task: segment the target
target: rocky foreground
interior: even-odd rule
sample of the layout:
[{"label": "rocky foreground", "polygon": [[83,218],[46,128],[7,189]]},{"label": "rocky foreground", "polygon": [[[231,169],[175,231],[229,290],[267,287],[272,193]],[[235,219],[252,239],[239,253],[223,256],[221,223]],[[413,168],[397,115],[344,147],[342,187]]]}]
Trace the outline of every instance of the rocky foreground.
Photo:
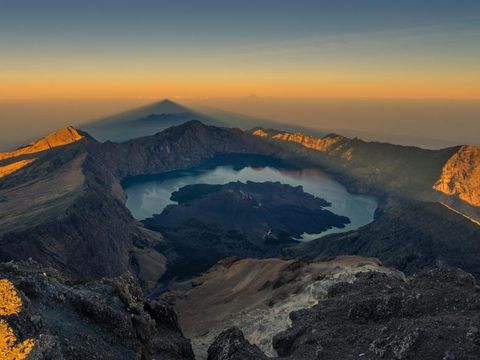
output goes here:
[{"label": "rocky foreground", "polygon": [[[23,306],[17,315],[5,318],[19,340],[30,339],[35,343],[27,359],[76,359],[80,360],[91,359],[147,359],[180,360],[194,359],[190,343],[182,334],[177,322],[177,317],[173,309],[165,303],[160,301],[146,302],[136,280],[129,274],[120,277],[89,282],[73,281],[53,269],[43,267],[32,261],[0,263],[0,278],[8,279],[14,286]],[[0,296],[0,308],[2,303],[4,293]]]},{"label": "rocky foreground", "polygon": [[[473,276],[458,269],[438,266],[430,270],[408,278],[404,280],[384,273],[372,272],[361,272],[356,275],[356,281],[351,283],[340,281],[330,287],[325,298],[313,307],[293,312],[290,316],[292,323],[291,327],[273,337],[273,347],[278,355],[277,359],[301,360],[310,359],[324,359],[328,360],[347,359],[480,359],[480,289],[475,283]],[[208,360],[256,360],[269,358],[256,346],[247,341],[239,328],[233,327],[221,333],[208,350]]]},{"label": "rocky foreground", "polygon": [[[480,289],[473,276],[461,270],[439,264],[431,269],[406,278],[400,272],[383,267],[377,260],[354,257],[342,257],[324,261],[309,262],[277,259],[224,261],[204,275],[188,284],[178,284],[174,291],[154,301],[145,301],[135,279],[128,274],[115,278],[86,282],[70,280],[51,268],[46,268],[32,261],[1,263],[0,277],[9,279],[20,301],[14,304],[17,309],[8,316],[1,304],[0,309],[18,344],[5,344],[15,349],[28,343],[29,359],[81,359],[244,360],[279,359],[297,360],[314,359],[480,359]],[[0,290],[0,301],[6,298],[3,286]]]},{"label": "rocky foreground", "polygon": [[258,345],[261,350],[272,356],[276,354],[271,342],[276,334],[290,327],[289,313],[299,310],[312,307],[327,295],[330,287],[340,282],[355,282],[357,273],[376,271],[393,277],[404,278],[402,273],[385,267],[376,259],[344,256],[322,261],[313,261],[270,259],[245,259],[237,261],[233,259],[226,259],[201,276],[189,282],[176,284],[170,292],[162,295],[162,299],[172,303],[179,316],[179,323],[187,337],[191,339],[194,351],[198,360],[207,359],[207,349],[218,334],[232,326],[240,328],[244,333],[247,339]]},{"label": "rocky foreground", "polygon": [[[31,339],[36,342],[30,356],[34,359],[194,359],[194,350],[200,359],[262,359],[268,355],[286,359],[414,359],[479,359],[479,291],[472,276],[460,270],[442,266],[420,273],[440,262],[464,269],[480,279],[478,208],[475,204],[477,195],[478,153],[475,149],[458,147],[434,151],[361,141],[330,135],[320,139],[291,134],[273,135],[269,132],[251,134],[237,129],[217,128],[192,121],[154,135],[120,144],[98,142],[83,132],[67,128],[18,150],[0,155],[0,277],[12,282],[24,305],[18,315],[6,315],[1,330],[12,328],[18,340]],[[357,230],[281,249],[284,259],[225,261],[193,281],[177,285],[172,292],[155,301],[145,300],[161,279],[174,270],[171,254],[163,252],[175,235],[148,230],[133,218],[126,207],[121,182],[131,176],[155,174],[194,167],[225,154],[262,155],[300,165],[307,164],[331,171],[351,189],[380,196],[381,201],[374,222]],[[394,266],[412,276],[408,278],[372,259],[343,260],[326,258],[333,255],[358,255],[378,258],[387,266]],[[235,251],[241,250],[246,242],[232,241]],[[172,303],[178,314],[178,319],[167,301]],[[197,240],[198,234],[191,232],[191,239]],[[269,253],[260,253],[254,257],[266,257]],[[309,260],[294,260],[308,255]]]}]

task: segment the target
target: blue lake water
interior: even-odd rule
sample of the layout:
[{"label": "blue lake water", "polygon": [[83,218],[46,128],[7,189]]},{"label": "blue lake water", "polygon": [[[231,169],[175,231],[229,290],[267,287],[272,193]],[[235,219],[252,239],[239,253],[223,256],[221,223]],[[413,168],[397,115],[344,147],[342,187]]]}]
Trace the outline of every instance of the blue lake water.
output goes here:
[{"label": "blue lake water", "polygon": [[176,203],[170,200],[171,193],[186,185],[199,184],[224,184],[234,181],[253,181],[257,182],[276,181],[294,186],[303,186],[304,191],[328,201],[333,205],[327,209],[339,215],[347,216],[352,221],[343,228],[333,228],[325,231],[320,234],[304,234],[300,240],[307,241],[328,234],[342,232],[356,229],[373,221],[375,211],[377,207],[377,200],[373,197],[349,193],[344,186],[330,176],[317,169],[286,169],[269,166],[260,166],[256,167],[250,166],[239,168],[229,165],[221,165],[214,167],[201,167],[193,170],[179,171],[166,175],[161,175],[151,178],[137,179],[129,182],[123,186],[128,196],[127,206],[135,218],[141,220],[162,212],[167,205]]}]

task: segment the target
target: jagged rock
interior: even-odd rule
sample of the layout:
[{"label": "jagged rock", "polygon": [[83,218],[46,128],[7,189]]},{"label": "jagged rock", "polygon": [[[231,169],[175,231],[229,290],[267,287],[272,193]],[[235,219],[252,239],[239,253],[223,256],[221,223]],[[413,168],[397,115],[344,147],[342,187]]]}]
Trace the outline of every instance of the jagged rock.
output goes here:
[{"label": "jagged rock", "polygon": [[174,304],[179,316],[179,322],[186,336],[192,340],[192,344],[197,360],[206,359],[206,351],[217,335],[230,327],[237,327],[242,330],[246,338],[270,356],[275,354],[272,345],[272,337],[290,326],[289,314],[294,311],[311,307],[326,296],[329,288],[335,284],[355,281],[355,273],[374,271],[383,272],[393,277],[404,278],[400,272],[382,266],[379,260],[347,256],[320,261],[285,260],[277,259],[245,259],[234,262],[230,259],[219,263],[206,273],[190,282],[177,284],[170,292],[161,297]]},{"label": "jagged rock", "polygon": [[267,359],[267,358],[258,347],[249,343],[245,338],[240,329],[233,327],[219,334],[214,343],[208,348],[208,360],[256,360]]},{"label": "jagged rock", "polygon": [[184,338],[178,326],[175,313],[166,303],[146,303],[135,279],[129,273],[117,278],[86,282],[68,279],[52,268],[45,268],[32,261],[0,263],[0,278],[7,278],[13,283],[23,303],[23,309],[15,316],[7,319],[19,339],[30,338],[36,342],[29,359],[157,359],[174,360],[195,359],[189,342]]},{"label": "jagged rock", "polygon": [[[278,355],[275,359],[301,360],[310,359],[332,360],[361,358],[368,359],[480,359],[480,349],[478,325],[480,321],[480,291],[474,280],[473,276],[458,269],[438,265],[430,270],[403,280],[384,273],[372,272],[361,272],[357,274],[357,280],[351,283],[339,282],[332,285],[326,298],[322,300],[315,306],[291,313],[292,326],[274,337],[273,343]],[[220,353],[221,347],[228,348],[230,343],[249,350],[251,346],[238,330],[230,330],[219,335],[208,352],[222,355],[221,360],[238,359],[251,359],[246,351],[244,358],[241,353],[235,358],[236,351]],[[262,355],[256,355],[258,359],[263,359]]]},{"label": "jagged rock", "polygon": [[405,359],[410,358],[433,359],[480,359],[480,346],[471,340],[476,338],[472,326],[480,322],[480,293],[472,276],[460,270],[440,265],[428,271],[408,278],[406,282],[377,273],[359,273],[357,281],[350,284],[339,284],[332,287],[327,298],[314,307],[291,314],[292,327],[274,337],[274,347],[281,358],[296,359],[318,358],[327,359],[352,358],[361,356],[367,359]]}]

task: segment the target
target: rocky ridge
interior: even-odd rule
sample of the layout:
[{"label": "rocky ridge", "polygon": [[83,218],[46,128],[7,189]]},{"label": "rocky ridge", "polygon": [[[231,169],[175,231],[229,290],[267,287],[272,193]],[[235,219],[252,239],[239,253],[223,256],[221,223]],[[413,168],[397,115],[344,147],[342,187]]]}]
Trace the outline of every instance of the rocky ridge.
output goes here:
[{"label": "rocky ridge", "polygon": [[76,142],[80,140],[84,137],[78,130],[71,126],[67,127],[49,134],[48,135],[25,146],[15,150],[8,152],[0,153],[0,160],[3,160],[17,157],[25,155],[30,155],[35,154],[61,146],[67,145]]},{"label": "rocky ridge", "polygon": [[339,176],[352,188],[358,191],[402,195],[418,200],[429,201],[447,200],[450,206],[467,215],[480,219],[478,208],[480,204],[480,186],[478,182],[480,167],[480,149],[475,146],[460,146],[438,150],[429,150],[413,147],[374,142],[366,142],[357,138],[352,139],[331,133],[323,137],[311,136],[301,133],[292,133],[256,128],[251,131],[252,135],[273,143],[282,144],[305,159],[309,159],[320,164]]}]

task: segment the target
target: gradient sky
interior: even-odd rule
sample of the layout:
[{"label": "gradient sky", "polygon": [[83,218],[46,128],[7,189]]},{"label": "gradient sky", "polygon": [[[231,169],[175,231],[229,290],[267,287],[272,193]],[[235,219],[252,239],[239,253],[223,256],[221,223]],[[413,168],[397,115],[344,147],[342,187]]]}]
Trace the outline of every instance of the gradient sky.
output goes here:
[{"label": "gradient sky", "polygon": [[262,96],[353,98],[359,97],[480,99],[480,1],[408,0],[292,1],[266,0],[246,1],[197,1],[136,1],[0,0],[0,98],[133,98],[243,96],[251,94]]}]

